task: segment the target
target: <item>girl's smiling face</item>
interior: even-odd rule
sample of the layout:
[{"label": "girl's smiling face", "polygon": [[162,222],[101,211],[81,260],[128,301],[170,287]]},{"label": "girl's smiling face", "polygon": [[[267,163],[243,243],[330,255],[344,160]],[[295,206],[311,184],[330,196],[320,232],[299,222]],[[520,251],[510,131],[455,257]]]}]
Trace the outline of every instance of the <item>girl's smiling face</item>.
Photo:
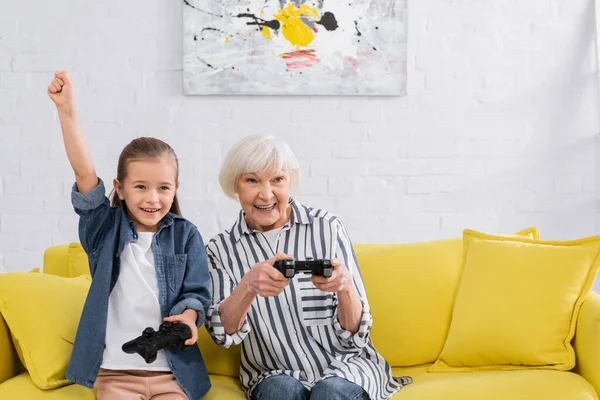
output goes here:
[{"label": "girl's smiling face", "polygon": [[127,173],[122,182],[114,179],[114,188],[119,198],[126,203],[129,215],[136,225],[139,232],[156,232],[164,216],[170,211],[178,186],[176,181],[177,169],[176,164],[167,158],[155,160],[138,160],[129,162],[127,166]]}]

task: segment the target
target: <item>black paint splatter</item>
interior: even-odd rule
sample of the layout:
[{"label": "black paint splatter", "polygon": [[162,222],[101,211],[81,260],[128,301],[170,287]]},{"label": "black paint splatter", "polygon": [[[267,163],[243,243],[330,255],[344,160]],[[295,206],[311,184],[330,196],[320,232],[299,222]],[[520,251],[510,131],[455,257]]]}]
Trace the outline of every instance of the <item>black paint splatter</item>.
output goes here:
[{"label": "black paint splatter", "polygon": [[199,57],[197,57],[199,61],[200,61],[210,68],[215,69],[212,65],[206,62]]},{"label": "black paint splatter", "polygon": [[[360,30],[358,28],[358,22],[356,21],[354,21],[356,31],[356,35],[360,37],[362,34]],[[373,45],[372,48],[374,51],[378,51],[377,50]],[[359,40],[358,38],[357,42],[361,42],[360,38]],[[376,27],[375,25],[375,29],[378,29],[377,25]],[[368,45],[368,40],[367,43]]]},{"label": "black paint splatter", "polygon": [[223,18],[223,15],[217,14],[215,14],[199,8],[193,5],[187,0],[183,0],[184,4],[196,10],[210,15],[219,17]]},{"label": "black paint splatter", "polygon": [[219,29],[211,27],[205,27],[207,28],[203,28],[201,32],[202,34],[205,31],[215,31],[223,33],[227,33]]},{"label": "black paint splatter", "polygon": [[[230,33],[224,31],[220,29],[212,27],[206,27],[202,29],[201,34],[204,34],[205,31],[210,31],[219,32],[229,37],[233,37],[234,35]],[[246,41],[249,39],[243,38],[239,38],[242,40]],[[194,35],[194,40],[197,40],[197,35]],[[205,40],[204,35],[202,35],[201,40]],[[240,33],[235,33],[235,36],[238,36],[239,34]]]},{"label": "black paint splatter", "polygon": [[331,31],[335,30],[338,28],[338,24],[336,19],[333,13],[329,12],[325,12],[322,17],[320,21],[316,22],[316,23],[321,25],[325,27],[326,30]]},{"label": "black paint splatter", "polygon": [[362,34],[358,28],[358,24],[357,21],[354,21],[355,24],[355,28],[358,36],[362,36]]},{"label": "black paint splatter", "polygon": [[280,22],[276,20],[267,21],[263,19],[257,17],[252,14],[248,13],[242,13],[244,14],[239,14],[234,17],[243,18],[250,18],[254,20],[253,22],[247,22],[247,25],[251,25],[266,26],[272,29],[277,30],[280,28]]}]

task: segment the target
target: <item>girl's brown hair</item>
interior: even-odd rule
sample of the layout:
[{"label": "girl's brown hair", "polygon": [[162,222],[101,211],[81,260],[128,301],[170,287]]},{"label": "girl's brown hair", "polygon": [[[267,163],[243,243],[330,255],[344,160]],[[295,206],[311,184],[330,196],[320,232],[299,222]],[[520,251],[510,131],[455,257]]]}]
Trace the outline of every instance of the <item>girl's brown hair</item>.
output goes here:
[{"label": "girl's brown hair", "polygon": [[[128,164],[133,161],[148,160],[158,160],[170,158],[174,161],[176,168],[176,184],[178,184],[179,169],[179,165],[177,157],[171,146],[159,139],[148,137],[140,137],[131,141],[122,151],[119,157],[117,171],[117,180],[122,183],[126,176]],[[114,189],[111,193],[111,206],[116,207],[120,207],[127,210],[125,202],[120,199]],[[176,192],[169,212],[182,216],[178,200]]]}]

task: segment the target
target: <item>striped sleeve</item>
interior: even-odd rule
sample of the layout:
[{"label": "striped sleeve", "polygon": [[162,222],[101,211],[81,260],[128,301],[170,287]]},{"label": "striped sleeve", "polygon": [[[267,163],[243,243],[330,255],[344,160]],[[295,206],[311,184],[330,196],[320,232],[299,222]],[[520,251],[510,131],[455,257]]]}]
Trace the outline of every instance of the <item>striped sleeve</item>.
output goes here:
[{"label": "striped sleeve", "polygon": [[353,278],[353,281],[362,303],[363,310],[358,331],[354,334],[342,327],[339,321],[338,315],[337,296],[335,297],[333,321],[334,330],[343,345],[349,348],[361,349],[369,344],[370,340],[370,332],[372,325],[372,316],[366,295],[364,284],[352,243],[342,222],[339,218],[335,218],[332,222],[336,233],[336,239],[334,256],[343,261],[344,265],[348,268]]},{"label": "striped sleeve", "polygon": [[206,323],[208,331],[215,343],[223,347],[228,348],[233,345],[240,344],[250,331],[250,326],[246,318],[243,322],[241,327],[238,331],[231,334],[226,334],[219,312],[219,308],[221,304],[232,292],[234,285],[231,279],[224,269],[217,253],[218,249],[212,247],[212,241],[206,247],[208,259],[209,272],[211,279],[211,284],[212,304],[209,308],[207,314]]}]

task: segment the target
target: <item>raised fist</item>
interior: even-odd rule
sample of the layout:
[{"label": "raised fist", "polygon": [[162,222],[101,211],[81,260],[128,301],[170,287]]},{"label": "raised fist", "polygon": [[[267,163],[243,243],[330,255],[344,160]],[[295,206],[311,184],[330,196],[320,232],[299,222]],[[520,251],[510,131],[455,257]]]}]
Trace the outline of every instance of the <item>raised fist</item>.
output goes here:
[{"label": "raised fist", "polygon": [[60,107],[65,105],[69,105],[74,103],[74,88],[68,72],[64,71],[57,71],[48,87],[48,94],[57,107]]}]

